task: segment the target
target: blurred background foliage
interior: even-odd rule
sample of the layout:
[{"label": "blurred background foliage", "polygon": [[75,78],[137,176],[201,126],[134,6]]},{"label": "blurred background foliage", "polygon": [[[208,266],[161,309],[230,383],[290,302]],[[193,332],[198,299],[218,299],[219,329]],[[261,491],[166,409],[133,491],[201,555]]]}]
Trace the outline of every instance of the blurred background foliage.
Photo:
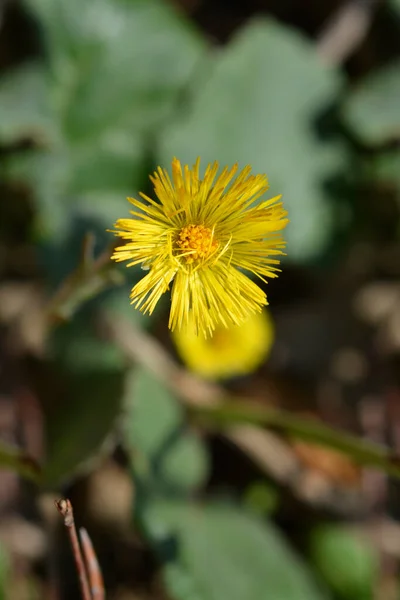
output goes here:
[{"label": "blurred background foliage", "polygon": [[[0,468],[0,599],[75,598],[80,594],[65,533],[54,514],[53,498],[66,494],[74,503],[76,520],[88,528],[103,568],[108,599],[236,600],[366,600],[399,598],[399,486],[384,473],[399,475],[400,379],[400,1],[282,0],[1,0],[0,9]],[[159,165],[168,168],[174,155],[189,165],[200,155],[203,170],[208,162],[248,164],[270,178],[271,195],[282,193],[290,219],[287,253],[280,278],[268,286],[270,308],[260,329],[222,332],[202,345],[169,336],[167,329],[168,297],[149,319],[129,305],[129,288],[143,275],[140,269],[123,270],[110,263],[113,221],[129,214],[126,197],[152,192],[147,176]]]}]

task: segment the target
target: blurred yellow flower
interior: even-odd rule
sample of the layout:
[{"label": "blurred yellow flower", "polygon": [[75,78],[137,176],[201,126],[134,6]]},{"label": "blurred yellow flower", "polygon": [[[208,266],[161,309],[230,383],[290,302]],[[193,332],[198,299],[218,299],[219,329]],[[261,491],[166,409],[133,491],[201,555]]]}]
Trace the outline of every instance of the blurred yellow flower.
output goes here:
[{"label": "blurred yellow flower", "polygon": [[189,369],[206,379],[212,380],[229,378],[235,376],[245,375],[254,371],[268,356],[274,341],[274,328],[272,318],[266,309],[259,313],[255,313],[250,316],[247,321],[239,326],[234,325],[227,328],[217,325],[212,338],[206,338],[201,335],[197,335],[193,326],[189,325],[185,329],[173,331],[172,338],[179,355]]},{"label": "blurred yellow flower", "polygon": [[217,178],[218,162],[207,166],[203,180],[199,175],[199,158],[193,168],[183,167],[175,157],[172,163],[172,182],[166,170],[159,167],[151,178],[158,202],[141,193],[142,200],[128,198],[136,210],[130,212],[135,218],[118,219],[114,233],[128,242],[124,245],[116,248],[112,257],[115,261],[129,261],[127,267],[139,264],[149,272],[132,288],[131,302],[143,312],[151,314],[162,294],[172,286],[169,326],[172,330],[186,327],[191,313],[195,330],[209,336],[220,323],[226,327],[243,323],[252,313],[259,312],[267,300],[265,292],[245,274],[243,270],[253,274],[263,281],[268,277],[277,277],[279,259],[285,244],[280,232],[287,224],[288,220],[279,196],[253,204],[268,188],[266,175],[251,175],[251,169],[248,165],[234,178],[239,166],[225,167]]}]

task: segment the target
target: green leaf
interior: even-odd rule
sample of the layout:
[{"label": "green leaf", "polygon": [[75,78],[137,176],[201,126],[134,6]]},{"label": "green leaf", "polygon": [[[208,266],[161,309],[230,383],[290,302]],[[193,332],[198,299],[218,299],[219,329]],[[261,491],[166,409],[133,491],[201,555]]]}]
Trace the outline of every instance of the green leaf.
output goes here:
[{"label": "green leaf", "polygon": [[53,69],[57,84],[62,91],[59,104],[63,114],[65,134],[73,139],[96,135],[106,127],[146,131],[169,116],[174,106],[178,92],[186,83],[203,51],[204,45],[201,38],[167,3],[157,0],[94,0],[88,3],[77,0],[29,0],[29,4],[44,25],[44,34],[52,57],[56,59]]},{"label": "green leaf", "polygon": [[[19,176],[32,185],[38,208],[38,230],[48,239],[65,239],[75,228],[75,221],[84,218],[103,229],[111,226],[117,218],[129,214],[126,196],[135,194],[144,184],[149,141],[163,122],[174,110],[177,99],[204,50],[203,40],[177,12],[161,0],[95,0],[83,3],[79,0],[24,0],[27,8],[37,20],[48,52],[47,69],[33,66],[24,71],[12,73],[0,88],[0,114],[5,113],[0,125],[0,138],[21,137],[35,134],[45,151],[24,161],[28,171],[19,168]],[[50,120],[58,133],[50,136],[42,132]]]},{"label": "green leaf", "polygon": [[165,579],[169,593],[179,600],[191,598],[195,600],[223,600],[227,598],[234,600],[257,600],[264,598],[275,600],[320,600],[326,597],[317,587],[306,567],[289,547],[279,532],[266,520],[260,520],[231,505],[222,503],[212,503],[197,505],[187,503],[154,501],[149,503],[143,514],[144,524],[151,539],[165,565]]},{"label": "green leaf", "polygon": [[163,569],[163,574],[166,587],[169,593],[170,597],[178,600],[182,599],[189,600],[202,600],[204,597],[201,590],[197,589],[197,583],[193,578],[190,572],[187,571],[185,567],[181,562],[175,561],[166,564]]},{"label": "green leaf", "polygon": [[88,144],[74,147],[63,146],[52,152],[42,152],[36,151],[14,157],[6,165],[6,174],[10,180],[23,181],[32,186],[34,198],[39,210],[37,227],[45,239],[57,238],[57,242],[68,236],[74,227],[73,221],[84,219],[92,222],[93,226],[104,230],[112,225],[120,217],[129,216],[130,204],[126,201],[144,181],[144,164],[140,140],[132,136],[127,147],[125,138],[117,135],[113,141],[104,137],[105,143],[100,151]]},{"label": "green leaf", "polygon": [[6,175],[10,181],[21,181],[32,187],[34,199],[38,208],[38,217],[37,229],[43,237],[56,237],[61,238],[66,236],[70,223],[71,218],[68,214],[68,205],[62,192],[67,188],[70,175],[67,154],[60,152],[46,152],[35,151],[13,157],[6,163]]},{"label": "green leaf", "polygon": [[92,311],[89,309],[74,320],[59,327],[53,331],[49,344],[49,350],[53,359],[70,373],[76,374],[97,372],[112,373],[118,372],[124,369],[125,362],[123,354],[117,347],[106,341],[99,339],[94,332],[87,313]]},{"label": "green leaf", "polygon": [[246,508],[261,516],[269,515],[275,512],[279,505],[279,490],[273,485],[265,481],[257,481],[249,485],[245,492],[243,499]]},{"label": "green leaf", "polygon": [[[6,469],[11,470],[25,478],[34,481],[38,481],[40,477],[40,468],[33,458],[30,457],[21,450],[13,446],[10,446],[3,442],[0,442],[0,469]],[[1,573],[1,558],[0,560],[0,575]],[[1,581],[0,586],[1,588]]]},{"label": "green leaf", "polygon": [[400,192],[400,152],[397,150],[389,152],[379,153],[373,160],[372,169],[370,162],[368,165],[368,174],[373,180],[391,185]]},{"label": "green leaf", "polygon": [[374,591],[379,578],[379,560],[378,553],[367,540],[359,538],[341,526],[331,525],[324,525],[316,528],[311,535],[310,546],[312,562],[330,587],[342,598],[365,600],[374,596]]},{"label": "green leaf", "polygon": [[389,0],[389,5],[400,17],[400,0]]},{"label": "green leaf", "polygon": [[[393,150],[377,153],[371,158],[366,160],[364,167],[365,178],[366,182],[372,184],[377,190],[380,184],[383,190],[391,193],[400,207],[400,151],[394,148]],[[400,233],[399,224],[397,221],[397,229]]]},{"label": "green leaf", "polygon": [[143,329],[149,330],[154,322],[154,316],[156,312],[152,315],[144,314],[139,310],[134,308],[130,302],[130,292],[133,285],[135,283],[143,276],[143,271],[139,268],[131,267],[126,275],[129,280],[129,283],[114,290],[108,296],[104,303],[108,315],[112,319],[114,314],[116,318],[126,318]]},{"label": "green leaf", "polygon": [[204,481],[208,473],[208,457],[201,441],[193,432],[186,431],[183,416],[183,411],[179,403],[162,384],[141,368],[132,373],[131,385],[128,384],[128,396],[130,400],[130,409],[127,416],[126,429],[127,441],[133,452],[133,461],[135,467],[135,454],[139,451],[142,471],[141,475],[147,480],[147,484],[158,489],[165,489],[183,492],[188,492],[200,486]]},{"label": "green leaf", "polygon": [[209,469],[207,452],[200,438],[196,437],[194,433],[183,433],[175,442],[161,460],[161,465],[163,476],[173,489],[185,490],[189,491],[198,488],[207,478]]},{"label": "green leaf", "polygon": [[342,84],[337,72],[319,63],[313,45],[294,31],[273,21],[261,19],[244,27],[228,46],[213,56],[207,76],[199,77],[192,83],[192,110],[182,111],[176,120],[163,130],[159,152],[160,164],[169,164],[173,155],[190,164],[200,155],[204,166],[217,159],[222,165],[238,162],[240,167],[250,164],[255,172],[267,173],[271,185],[270,196],[282,193],[291,222],[287,231],[289,255],[296,261],[316,255],[329,237],[333,224],[331,207],[322,186],[325,179],[337,174],[337,170],[345,166],[346,152],[341,144],[320,141],[313,129],[312,124],[322,110],[335,99]]},{"label": "green leaf", "polygon": [[129,396],[131,412],[127,421],[127,436],[129,443],[151,459],[155,459],[160,451],[168,442],[171,434],[180,429],[183,415],[179,404],[163,384],[154,378],[146,370],[138,369],[131,374],[131,383]]},{"label": "green leaf", "polygon": [[28,63],[2,76],[0,83],[0,138],[3,143],[11,143],[21,138],[29,137],[42,143],[54,139],[56,135],[56,122],[50,104],[48,77],[43,67],[36,63]]},{"label": "green leaf", "polygon": [[53,487],[59,485],[76,473],[89,466],[92,460],[108,449],[108,443],[112,441],[115,430],[122,406],[123,386],[123,373],[119,372],[110,373],[97,371],[96,372],[76,374],[64,378],[65,385],[63,398],[49,415],[47,421],[48,459],[44,467],[42,481],[44,485]]},{"label": "green leaf", "polygon": [[8,590],[7,581],[9,573],[9,558],[5,548],[0,544],[0,600],[7,600],[8,596]]},{"label": "green leaf", "polygon": [[[43,255],[46,261],[46,270],[56,255],[56,268],[64,277],[73,269],[77,252],[71,252],[71,242],[75,248],[81,246],[83,236],[89,232],[94,233],[104,246],[107,242],[112,243],[115,237],[107,231],[119,217],[129,217],[130,206],[126,198],[135,194],[134,189],[141,186],[143,174],[143,156],[137,157],[137,162],[132,159],[130,166],[126,160],[124,166],[115,156],[116,162],[110,161],[110,165],[120,176],[117,189],[108,189],[104,182],[108,176],[106,168],[101,176],[104,189],[98,189],[99,184],[96,180],[96,154],[93,155],[93,170],[88,169],[85,175],[80,176],[81,166],[74,172],[69,156],[64,153],[52,153],[34,152],[24,156],[18,156],[7,162],[6,173],[10,181],[23,181],[31,185],[38,210],[37,220],[35,224],[35,234],[37,239],[45,244],[46,249]],[[83,191],[79,192],[77,187],[82,184]],[[91,183],[94,189],[89,190]]]},{"label": "green leaf", "polygon": [[96,338],[88,324],[87,314],[57,329],[50,340],[49,351],[54,359],[52,365],[62,386],[62,394],[58,393],[57,402],[49,403],[45,408],[48,452],[43,477],[44,484],[51,486],[58,484],[85,466],[89,460],[97,456],[114,430],[123,405],[125,372],[124,358],[113,346]]},{"label": "green leaf", "polygon": [[99,194],[118,194],[124,202],[123,207],[126,213],[131,206],[126,202],[126,196],[132,192],[132,183],[141,181],[141,175],[143,167],[143,140],[137,136],[116,133],[104,135],[99,138],[99,146],[94,153],[93,144],[77,145],[69,156],[71,173],[71,179],[69,189],[70,193],[83,195],[88,193]]},{"label": "green leaf", "polygon": [[366,77],[348,96],[343,106],[342,112],[344,121],[363,143],[371,145],[379,145],[400,137],[400,62],[396,61],[390,65],[379,70]]}]

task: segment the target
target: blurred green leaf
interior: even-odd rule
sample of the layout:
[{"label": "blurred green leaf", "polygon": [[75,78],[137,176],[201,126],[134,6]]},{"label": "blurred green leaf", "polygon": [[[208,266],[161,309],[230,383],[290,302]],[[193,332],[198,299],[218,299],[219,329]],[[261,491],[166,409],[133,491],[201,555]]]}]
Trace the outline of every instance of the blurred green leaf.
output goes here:
[{"label": "blurred green leaf", "polygon": [[[11,470],[23,477],[24,477],[33,481],[38,481],[40,477],[40,466],[28,455],[20,449],[13,446],[10,446],[5,443],[0,441],[0,469],[6,469]],[[1,573],[1,563],[0,565],[0,575]]]},{"label": "blurred green leaf", "polygon": [[343,106],[342,113],[345,122],[364,144],[379,145],[400,137],[400,62],[398,61],[367,76],[354,90],[350,92]]},{"label": "blurred green leaf", "polygon": [[129,216],[130,207],[126,199],[128,195],[133,195],[136,187],[140,187],[143,180],[144,163],[139,139],[131,136],[129,150],[116,146],[114,153],[111,146],[106,152],[87,145],[76,147],[63,146],[53,151],[36,151],[14,157],[6,165],[6,173],[11,180],[23,181],[31,185],[39,211],[37,228],[43,238],[48,239],[57,238],[58,242],[69,235],[73,226],[73,220],[86,219],[99,228],[111,227],[118,217]]},{"label": "blurred green leaf", "polygon": [[63,392],[45,409],[48,451],[43,478],[44,484],[52,486],[72,475],[100,452],[102,445],[108,440],[115,427],[122,410],[126,369],[123,355],[112,345],[97,338],[92,331],[86,315],[81,316],[54,331],[49,346],[49,351],[53,357],[53,367],[63,385]]},{"label": "blurred green leaf", "polygon": [[71,374],[82,374],[95,372],[114,373],[125,369],[125,361],[123,353],[112,343],[102,340],[96,335],[88,313],[90,309],[78,316],[72,321],[62,325],[53,331],[49,343],[51,355],[58,364]]},{"label": "blurred green leaf", "polygon": [[47,486],[56,486],[86,467],[91,461],[101,454],[103,448],[108,450],[107,443],[112,441],[112,434],[115,429],[122,406],[123,384],[123,373],[117,372],[105,372],[97,371],[72,375],[66,379],[66,386],[62,400],[57,402],[47,421],[48,458],[43,469],[42,483]]},{"label": "blurred green leaf", "polygon": [[57,96],[63,117],[65,136],[74,139],[98,135],[99,131],[109,127],[121,130],[147,131],[163,121],[173,110],[177,95],[187,81],[203,52],[204,44],[199,34],[165,2],[158,0],[97,0],[83,3],[79,0],[29,0],[27,3],[42,23],[50,60],[54,59],[53,74],[59,89]]},{"label": "blurred green leaf", "polygon": [[2,76],[0,83],[0,138],[3,143],[11,143],[20,138],[31,137],[40,143],[51,142],[56,136],[56,130],[57,124],[50,104],[48,76],[43,66],[36,63],[28,63]]},{"label": "blurred green leaf", "polygon": [[187,503],[154,501],[144,508],[143,523],[164,564],[165,578],[169,593],[178,600],[190,598],[209,600],[239,599],[256,600],[263,598],[274,600],[320,600],[326,597],[317,587],[306,567],[291,550],[279,532],[266,520],[262,521],[229,504],[215,503],[196,505]]},{"label": "blurred green leaf", "polygon": [[179,600],[183,599],[188,600],[203,600],[204,596],[198,586],[191,573],[186,568],[182,562],[175,561],[164,564],[163,573],[165,584],[170,596],[175,599]]},{"label": "blurred green leaf", "polygon": [[140,452],[143,469],[143,460],[145,470],[140,474],[148,479],[148,483],[158,489],[171,489],[182,492],[188,492],[200,486],[204,481],[208,473],[208,458],[204,446],[199,438],[192,432],[186,431],[183,412],[179,403],[164,386],[143,369],[136,369],[132,375],[131,386],[128,382],[128,394],[130,405],[126,423],[127,442],[133,451],[133,461],[135,461],[135,453]]},{"label": "blurred green leaf", "polygon": [[340,597],[352,600],[365,600],[374,598],[374,590],[378,580],[379,572],[379,562],[378,553],[367,540],[359,538],[341,526],[333,525],[324,525],[315,528],[312,534],[310,543],[311,559],[313,563],[327,583]]},{"label": "blurred green leaf", "polygon": [[400,191],[400,153],[397,149],[393,151],[380,153],[373,159],[372,169],[370,163],[367,164],[369,169],[368,174],[373,180],[391,185]]},{"label": "blurred green leaf", "polygon": [[69,202],[69,208],[62,192],[67,188],[70,175],[68,157],[66,152],[32,151],[23,154],[19,154],[7,160],[5,167],[5,175],[12,181],[22,182],[32,187],[34,197],[38,210],[38,222],[36,226],[42,237],[54,236],[62,237],[69,226],[71,217],[67,210],[73,209],[73,201]]},{"label": "blurred green leaf", "polygon": [[181,434],[166,454],[162,458],[161,462],[162,474],[165,479],[173,489],[185,490],[189,491],[197,488],[206,480],[209,470],[208,458],[206,450],[200,438],[195,436],[193,432],[187,432]]},{"label": "blurred green leaf", "polygon": [[[125,212],[129,209],[125,195],[132,181],[137,179],[137,165],[141,166],[142,146],[141,140],[129,135],[129,140],[117,134],[113,140],[111,136],[102,139],[102,146],[94,153],[92,144],[79,145],[70,157],[71,179],[70,192],[82,194],[88,193],[99,194],[115,193],[123,196]],[[91,199],[96,203],[96,198]]]},{"label": "blurred green leaf", "polygon": [[245,492],[243,500],[246,507],[260,516],[270,515],[275,512],[279,505],[279,491],[274,485],[265,481],[258,481],[260,482],[255,482],[249,485]]},{"label": "blurred green leaf", "polygon": [[[134,194],[145,182],[147,158],[151,137],[175,108],[177,98],[203,53],[205,45],[201,37],[171,6],[160,0],[95,0],[83,3],[79,0],[25,0],[25,5],[37,20],[47,51],[47,67],[32,65],[10,74],[0,86],[0,121],[0,140],[20,137],[33,136],[43,150],[25,158],[14,170],[14,175],[32,185],[37,204],[40,232],[47,240],[68,237],[76,219],[88,219],[101,228],[111,227],[117,218],[129,214],[125,196]],[[48,133],[50,122],[52,135]]]},{"label": "blurred green leaf", "polygon": [[179,429],[182,423],[182,411],[177,401],[162,383],[158,381],[143,369],[138,369],[131,374],[131,384],[129,396],[130,407],[130,413],[126,424],[128,441],[133,446],[152,459],[156,458],[160,450],[168,441],[171,433]]},{"label": "blurred green leaf", "polygon": [[396,12],[400,14],[400,0],[389,0],[389,6],[393,8]]},{"label": "blurred green leaf", "polygon": [[160,163],[168,165],[174,155],[191,165],[198,155],[202,158],[203,169],[208,162],[216,160],[223,165],[238,162],[240,167],[250,164],[255,172],[267,173],[271,185],[270,196],[282,193],[291,222],[287,231],[289,254],[292,260],[302,260],[317,254],[328,240],[333,224],[332,210],[322,184],[346,164],[346,150],[341,143],[320,142],[312,126],[321,111],[334,101],[341,87],[341,81],[337,72],[320,64],[313,45],[295,31],[273,21],[261,19],[242,28],[230,44],[211,59],[207,76],[198,77],[192,85],[192,109],[183,112],[163,130],[160,147]]},{"label": "blurred green leaf", "polygon": [[0,600],[7,600],[8,596],[8,591],[7,580],[9,572],[9,558],[7,553],[4,547],[0,543]]},{"label": "blurred green leaf", "polygon": [[144,329],[150,329],[154,322],[154,317],[156,313],[157,309],[153,315],[144,314],[139,310],[135,309],[130,303],[130,298],[129,298],[132,285],[143,276],[143,271],[139,268],[135,269],[131,267],[126,275],[130,282],[117,288],[110,293],[104,301],[104,305],[110,318],[112,318],[114,314],[117,318],[127,318],[136,325]]}]

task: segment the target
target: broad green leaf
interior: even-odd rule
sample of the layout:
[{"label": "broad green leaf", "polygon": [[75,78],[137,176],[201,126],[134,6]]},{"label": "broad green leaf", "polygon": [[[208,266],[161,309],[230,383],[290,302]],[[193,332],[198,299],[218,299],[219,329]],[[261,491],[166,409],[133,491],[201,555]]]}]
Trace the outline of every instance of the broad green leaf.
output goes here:
[{"label": "broad green leaf", "polygon": [[344,121],[363,143],[370,145],[379,145],[400,137],[400,61],[396,61],[390,65],[379,70],[366,77],[348,96],[344,103],[342,111]]},{"label": "broad green leaf", "polygon": [[165,564],[163,571],[165,585],[169,593],[170,597],[178,600],[182,599],[189,600],[203,600],[204,596],[202,590],[198,589],[197,583],[182,563],[176,561]]},{"label": "broad green leaf", "polygon": [[165,2],[158,0],[97,0],[83,3],[79,0],[29,0],[28,4],[42,23],[51,58],[57,59],[53,69],[57,84],[65,96],[59,95],[59,105],[64,116],[65,135],[74,139],[95,135],[106,127],[134,130],[146,130],[163,121],[170,114],[180,90],[186,83],[203,51],[204,45],[199,35]]},{"label": "broad green leaf", "polygon": [[[20,177],[32,185],[38,208],[38,228],[46,239],[65,239],[75,228],[75,222],[83,218],[104,229],[111,226],[118,217],[128,215],[126,196],[135,194],[146,182],[149,140],[174,109],[178,97],[204,51],[203,40],[173,8],[161,0],[94,0],[88,3],[77,0],[25,0],[26,7],[37,21],[47,50],[46,63],[38,67],[34,65],[10,74],[0,86],[0,118],[3,104],[4,119],[0,119],[0,140],[34,135],[44,151],[23,161],[29,170],[19,169]],[[57,134],[46,134],[49,120]]]},{"label": "broad green leaf", "polygon": [[60,327],[53,333],[49,349],[53,359],[51,366],[56,371],[58,380],[62,382],[62,393],[45,406],[47,437],[47,460],[45,465],[43,478],[44,484],[52,486],[58,484],[84,466],[88,460],[98,455],[115,428],[117,420],[121,413],[124,393],[125,367],[124,358],[113,346],[96,338],[89,326],[87,315],[83,315],[72,322]]},{"label": "broad green leaf", "polygon": [[390,5],[394,8],[400,12],[400,0],[389,0]]},{"label": "broad green leaf", "polygon": [[[40,467],[35,460],[21,450],[13,446],[10,446],[4,442],[0,442],[0,469],[5,469],[13,471],[23,477],[37,482],[40,478]],[[0,577],[1,575],[1,556],[0,558]],[[0,582],[0,589],[1,587],[1,580]]]},{"label": "broad green leaf", "polygon": [[168,503],[160,501],[149,502],[143,513],[143,523],[165,566],[165,580],[169,591],[178,600],[196,599],[213,600],[235,599],[260,600],[320,600],[327,597],[318,588],[306,566],[294,553],[274,526],[266,520],[260,520],[233,506],[222,503],[210,503],[196,505],[172,500]]},{"label": "broad green leaf", "polygon": [[[158,489],[164,489],[185,492],[199,487],[204,481],[208,473],[208,459],[204,446],[199,438],[193,433],[186,430],[182,409],[176,398],[173,397],[163,384],[156,380],[148,373],[142,369],[137,369],[132,375],[131,385],[128,384],[128,394],[130,406],[126,420],[127,441],[133,452],[133,462],[135,468],[135,452],[141,454],[141,466],[145,461],[147,484]],[[140,475],[145,476],[143,471]],[[146,485],[146,481],[141,482]]]},{"label": "broad green leaf", "polygon": [[128,441],[131,446],[138,449],[150,459],[155,459],[164,446],[170,441],[170,436],[178,433],[182,423],[182,411],[177,401],[162,383],[158,381],[146,371],[142,369],[138,369],[131,374],[131,384],[129,396],[130,410],[129,416],[126,424]]},{"label": "broad green leaf", "polygon": [[[394,198],[400,206],[400,153],[398,149],[394,149],[386,152],[379,152],[371,159],[367,160],[364,168],[365,176],[365,180],[372,183],[376,188],[379,184],[385,189],[393,194]],[[400,235],[400,223],[393,223],[396,227]]]},{"label": "broad green leaf", "polygon": [[52,141],[57,137],[56,131],[57,125],[50,103],[48,77],[42,65],[35,63],[28,63],[3,75],[0,81],[0,139],[2,143],[9,143],[22,138],[31,138],[41,143]]},{"label": "broad green leaf", "polygon": [[245,506],[250,510],[261,516],[269,515],[275,512],[279,505],[279,492],[276,486],[266,482],[267,481],[256,481],[249,486],[246,490],[243,499]]},{"label": "broad green leaf", "polygon": [[112,318],[114,314],[116,318],[127,318],[136,325],[144,329],[150,329],[154,321],[154,316],[158,313],[156,312],[151,316],[144,314],[139,310],[134,308],[130,302],[130,292],[132,287],[143,275],[143,271],[140,267],[138,268],[130,267],[125,273],[126,279],[129,283],[114,290],[108,295],[104,302],[104,305],[110,318]]},{"label": "broad green leaf", "polygon": [[9,597],[8,594],[8,590],[7,581],[9,573],[9,558],[5,548],[0,544],[0,600],[5,600]]},{"label": "broad green leaf", "polygon": [[9,180],[23,182],[32,187],[33,194],[38,210],[36,229],[42,237],[58,236],[58,241],[65,235],[70,223],[71,216],[67,213],[68,205],[63,199],[63,192],[67,187],[70,175],[69,169],[68,156],[65,151],[50,152],[46,151],[35,151],[15,156],[8,160],[5,166],[6,174]]},{"label": "broad green leaf", "polygon": [[120,215],[123,207],[126,214],[131,207],[126,201],[127,192],[132,192],[131,185],[137,178],[135,171],[137,165],[141,166],[141,149],[137,140],[130,138],[130,148],[121,148],[116,144],[114,148],[107,149],[101,148],[94,156],[92,145],[85,148],[78,147],[71,159],[71,168],[72,174],[70,186],[71,193],[82,194],[104,195],[109,194],[119,195],[125,204],[119,207]]},{"label": "broad green leaf", "polygon": [[40,152],[36,151],[14,157],[6,165],[6,173],[11,180],[24,181],[32,186],[33,194],[39,210],[37,228],[46,239],[57,238],[58,243],[69,235],[74,227],[73,221],[84,219],[93,222],[93,229],[111,227],[119,217],[129,216],[130,206],[126,198],[135,194],[136,189],[144,184],[144,164],[140,140],[131,135],[128,148],[124,137],[117,135],[113,141],[106,141],[101,150],[97,149],[90,145],[63,146],[53,151]]},{"label": "broad green leaf", "polygon": [[44,466],[42,482],[47,486],[57,486],[88,465],[92,459],[101,454],[113,437],[122,406],[123,386],[123,372],[94,371],[94,372],[72,374],[60,373],[60,377],[64,382],[63,394],[52,411],[48,413],[47,424],[48,457]]},{"label": "broad green leaf", "polygon": [[186,490],[193,490],[206,480],[209,471],[208,458],[204,445],[201,440],[192,433],[183,433],[160,460],[163,476],[173,489]]},{"label": "broad green leaf", "polygon": [[82,314],[76,317],[75,320],[60,326],[54,331],[49,342],[51,354],[54,360],[67,369],[69,373],[81,374],[96,372],[113,373],[124,369],[125,362],[122,352],[115,346],[106,341],[103,341],[96,336],[91,325],[89,313],[92,311],[89,309]]},{"label": "broad green leaf", "polygon": [[327,583],[342,598],[347,598],[351,600],[364,600],[373,598],[379,576],[379,558],[377,552],[366,538],[362,539],[341,526],[333,525],[324,525],[316,528],[312,533],[310,542],[311,560]]},{"label": "broad green leaf", "polygon": [[379,153],[373,162],[372,169],[369,163],[369,170],[368,175],[370,175],[373,180],[383,182],[392,185],[400,191],[400,152],[397,150],[389,152]]},{"label": "broad green leaf", "polygon": [[[127,203],[127,196],[134,196],[138,185],[133,189],[127,186],[124,191],[109,191],[105,190],[99,191],[89,191],[79,194],[68,196],[66,204],[71,203],[71,199],[77,199],[74,205],[74,210],[75,214],[82,218],[92,221],[102,227],[107,234],[108,242],[113,243],[116,239],[108,229],[113,227],[118,218],[128,218],[131,216],[129,211],[132,207]],[[142,171],[138,169],[138,179],[142,179]],[[133,172],[133,164],[130,171]]]},{"label": "broad green leaf", "polygon": [[161,164],[168,166],[173,156],[191,164],[200,155],[204,169],[207,163],[218,160],[221,165],[239,163],[240,168],[250,163],[254,172],[267,173],[271,185],[270,196],[282,193],[291,221],[287,231],[289,254],[292,260],[301,260],[317,254],[328,239],[333,226],[333,217],[328,198],[323,189],[324,180],[333,176],[345,165],[346,149],[340,144],[318,140],[312,123],[326,107],[335,100],[342,84],[337,72],[320,64],[313,45],[293,30],[272,21],[261,19],[244,27],[228,46],[214,55],[208,64],[209,69],[194,81],[191,91],[191,109],[186,109],[162,132],[159,156]]}]

